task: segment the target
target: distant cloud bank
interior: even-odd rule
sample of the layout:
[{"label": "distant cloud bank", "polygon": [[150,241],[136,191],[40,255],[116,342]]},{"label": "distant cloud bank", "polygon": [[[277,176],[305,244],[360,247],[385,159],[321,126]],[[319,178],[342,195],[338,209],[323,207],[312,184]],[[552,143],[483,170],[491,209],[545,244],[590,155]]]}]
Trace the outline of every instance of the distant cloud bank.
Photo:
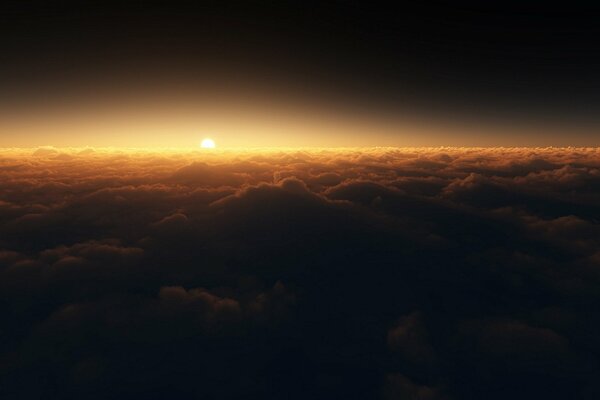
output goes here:
[{"label": "distant cloud bank", "polygon": [[190,153],[41,148],[0,150],[0,397],[7,398],[211,398],[333,399],[337,398],[436,399],[599,398],[600,387],[600,148],[482,148],[217,151]]}]

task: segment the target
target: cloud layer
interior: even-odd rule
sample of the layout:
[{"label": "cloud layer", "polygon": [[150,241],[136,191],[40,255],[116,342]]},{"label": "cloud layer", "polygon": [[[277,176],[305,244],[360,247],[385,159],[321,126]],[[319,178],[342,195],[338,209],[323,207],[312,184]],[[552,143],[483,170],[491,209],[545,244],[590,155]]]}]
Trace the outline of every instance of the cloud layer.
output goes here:
[{"label": "cloud layer", "polygon": [[595,399],[600,393],[600,238],[600,150],[581,148],[557,149],[378,149],[227,151],[183,153],[39,148],[35,150],[1,150],[0,160],[0,390],[3,398],[171,398],[179,395],[195,398],[387,398],[391,399],[544,398]]}]

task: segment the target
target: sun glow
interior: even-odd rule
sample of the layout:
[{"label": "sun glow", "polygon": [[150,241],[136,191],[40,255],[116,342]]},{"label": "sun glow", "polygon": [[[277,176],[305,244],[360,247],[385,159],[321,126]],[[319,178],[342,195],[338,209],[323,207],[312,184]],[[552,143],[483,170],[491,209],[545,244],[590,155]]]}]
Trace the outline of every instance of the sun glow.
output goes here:
[{"label": "sun glow", "polygon": [[211,139],[210,138],[206,138],[202,140],[201,144],[201,148],[210,149],[214,149],[216,146],[215,142]]}]

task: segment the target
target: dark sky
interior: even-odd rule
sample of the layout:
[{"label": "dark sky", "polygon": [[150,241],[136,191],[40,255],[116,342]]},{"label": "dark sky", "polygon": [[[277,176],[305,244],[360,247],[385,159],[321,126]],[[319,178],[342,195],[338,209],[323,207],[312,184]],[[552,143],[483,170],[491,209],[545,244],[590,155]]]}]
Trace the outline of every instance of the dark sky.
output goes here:
[{"label": "dark sky", "polygon": [[[548,124],[563,123],[570,129],[597,122],[600,57],[598,50],[598,7],[562,4],[503,2],[501,6],[441,1],[390,6],[381,3],[341,2],[188,2],[137,1],[127,2],[10,1],[2,6],[0,25],[2,30],[2,104],[34,104],[41,99],[52,102],[69,95],[84,97],[78,90],[84,86],[116,93],[150,86],[200,88],[209,83],[220,87],[244,85],[297,98],[364,109],[377,114],[407,114],[491,121],[534,121]],[[590,133],[582,143],[595,144]]]}]

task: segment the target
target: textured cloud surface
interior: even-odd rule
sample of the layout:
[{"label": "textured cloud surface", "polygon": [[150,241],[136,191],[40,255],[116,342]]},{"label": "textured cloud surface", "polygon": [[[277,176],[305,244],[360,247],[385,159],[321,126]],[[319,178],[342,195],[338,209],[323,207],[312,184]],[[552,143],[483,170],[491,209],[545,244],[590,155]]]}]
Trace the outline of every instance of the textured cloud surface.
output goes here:
[{"label": "textured cloud surface", "polygon": [[331,399],[336,398],[443,399],[567,398],[596,399],[600,391],[600,149],[436,149],[284,150],[169,153],[44,148],[0,151],[0,392],[1,398],[209,398]]}]

